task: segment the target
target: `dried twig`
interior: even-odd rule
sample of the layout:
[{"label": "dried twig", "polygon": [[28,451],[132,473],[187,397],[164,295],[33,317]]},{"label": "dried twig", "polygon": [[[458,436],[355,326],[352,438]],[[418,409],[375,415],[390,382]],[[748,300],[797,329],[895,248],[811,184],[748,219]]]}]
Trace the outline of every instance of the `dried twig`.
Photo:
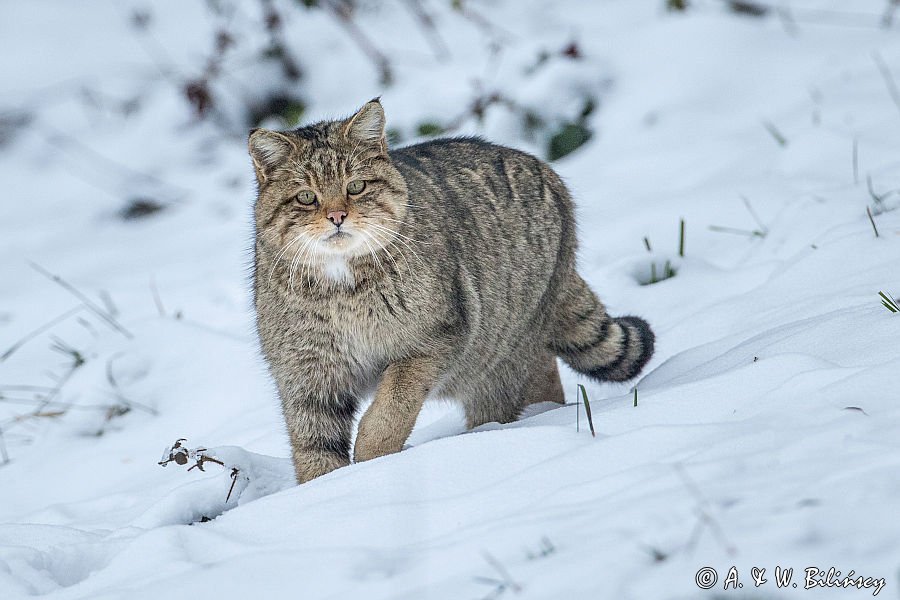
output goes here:
[{"label": "dried twig", "polygon": [[37,413],[42,411],[51,403],[52,403],[61,392],[64,386],[71,378],[77,370],[83,363],[74,362],[64,375],[60,377],[52,391],[43,398],[40,407],[34,412]]},{"label": "dried twig", "polygon": [[452,8],[465,19],[471,22],[485,33],[498,42],[511,39],[515,37],[512,33],[498,26],[476,11],[470,8],[465,0],[452,0]]},{"label": "dried twig", "polygon": [[229,476],[232,480],[224,502],[228,503],[234,491],[238,478],[242,477],[249,482],[249,478],[245,475],[241,475],[241,466],[229,465],[209,453],[209,449],[202,447],[192,449],[185,446],[186,439],[180,437],[174,444],[165,450],[162,459],[157,463],[165,468],[171,461],[182,466],[193,461],[194,464],[189,467],[188,472],[196,468],[205,472],[204,463],[214,463],[231,470]]},{"label": "dried twig", "polygon": [[232,480],[232,482],[225,500],[226,504],[229,501],[234,489],[239,473],[239,469],[236,467],[232,467],[230,476]]}]

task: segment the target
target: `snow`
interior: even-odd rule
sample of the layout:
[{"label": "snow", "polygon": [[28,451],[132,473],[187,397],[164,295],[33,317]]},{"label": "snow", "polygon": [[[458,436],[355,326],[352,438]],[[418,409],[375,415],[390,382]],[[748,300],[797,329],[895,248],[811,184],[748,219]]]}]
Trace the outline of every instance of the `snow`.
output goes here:
[{"label": "snow", "polygon": [[[389,123],[410,139],[419,123],[463,114],[476,92],[498,90],[553,122],[574,118],[584,94],[597,98],[591,142],[554,164],[576,196],[581,237],[580,270],[615,314],[642,314],[657,332],[657,353],[639,381],[637,406],[630,386],[598,385],[564,369],[569,406],[534,406],[520,422],[465,432],[459,410],[448,404],[427,405],[403,453],[352,466],[296,487],[275,391],[256,347],[248,285],[252,174],[243,136],[194,119],[179,90],[152,59],[158,48],[184,73],[195,75],[217,24],[201,3],[153,3],[152,41],[129,26],[130,5],[99,1],[9,3],[0,26],[0,120],[26,112],[31,122],[17,129],[1,125],[0,350],[81,303],[29,263],[62,277],[105,311],[109,295],[123,334],[84,307],[30,340],[0,364],[0,469],[0,599],[46,595],[54,599],[231,598],[713,598],[694,583],[698,568],[715,567],[720,597],[860,598],[874,589],[803,590],[803,570],[811,566],[887,580],[879,598],[896,594],[898,563],[900,317],[881,306],[878,291],[900,296],[899,117],[878,60],[900,81],[900,37],[879,25],[883,1],[793,0],[765,19],[733,15],[722,2],[698,0],[686,14],[666,13],[662,1],[469,1],[496,29],[488,32],[437,3],[429,3],[451,58],[441,63],[402,3],[373,4],[358,17],[394,65],[395,84],[384,89],[367,57],[328,15],[291,8],[285,27],[299,49],[311,119],[342,115],[381,93]],[[463,119],[458,130],[541,153],[542,140],[524,135],[511,114],[495,105],[482,121]],[[72,359],[49,349],[55,338],[79,352],[85,363],[72,371],[44,417],[22,419],[35,406],[32,386],[54,387]],[[226,463],[159,467],[160,452],[179,438]],[[255,4],[242,4],[233,21],[245,45],[263,47]],[[123,221],[118,212],[133,197],[158,198],[167,208],[142,220]],[[574,40],[584,58],[576,61],[554,56],[532,76],[525,74],[541,50],[555,52]],[[228,64],[249,95],[260,72],[239,56]],[[597,436],[592,439],[575,391],[586,386]],[[668,260],[678,274],[651,286],[638,283]],[[798,589],[775,587],[774,567],[794,568]],[[740,573],[743,590],[722,590],[731,565]],[[685,257],[677,255],[679,219],[686,224]],[[750,568],[765,567],[768,583],[754,587]],[[235,119],[237,102],[231,96],[221,118]],[[114,108],[133,98],[138,108],[127,113]],[[710,225],[744,230],[745,234],[711,231]]]}]

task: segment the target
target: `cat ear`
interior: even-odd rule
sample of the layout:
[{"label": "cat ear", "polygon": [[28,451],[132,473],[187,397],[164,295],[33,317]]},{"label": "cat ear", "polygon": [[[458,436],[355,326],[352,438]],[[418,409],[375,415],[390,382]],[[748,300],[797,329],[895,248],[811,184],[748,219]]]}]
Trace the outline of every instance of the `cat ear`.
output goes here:
[{"label": "cat ear", "polygon": [[361,109],[347,121],[344,131],[346,136],[352,140],[379,145],[386,153],[385,128],[386,121],[384,111],[379,99],[375,98],[364,105]]},{"label": "cat ear", "polygon": [[276,167],[283,163],[292,151],[296,149],[296,145],[292,139],[281,133],[264,129],[253,129],[250,133],[248,144],[249,153],[252,158],[257,177],[260,183],[266,181]]}]

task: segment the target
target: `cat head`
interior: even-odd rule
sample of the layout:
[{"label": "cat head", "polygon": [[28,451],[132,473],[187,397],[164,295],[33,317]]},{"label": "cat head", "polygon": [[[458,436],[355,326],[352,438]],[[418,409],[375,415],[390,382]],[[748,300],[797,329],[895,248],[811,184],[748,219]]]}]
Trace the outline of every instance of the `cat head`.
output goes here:
[{"label": "cat head", "polygon": [[389,158],[385,138],[385,116],[380,101],[376,99],[369,102],[349,119],[317,123],[291,131],[252,130],[249,139],[249,149],[258,182],[258,194],[255,213],[258,240],[274,253],[282,252],[288,262],[295,264],[321,263],[337,256],[348,258],[372,253],[388,246],[396,239],[407,209],[407,193],[405,181]]}]

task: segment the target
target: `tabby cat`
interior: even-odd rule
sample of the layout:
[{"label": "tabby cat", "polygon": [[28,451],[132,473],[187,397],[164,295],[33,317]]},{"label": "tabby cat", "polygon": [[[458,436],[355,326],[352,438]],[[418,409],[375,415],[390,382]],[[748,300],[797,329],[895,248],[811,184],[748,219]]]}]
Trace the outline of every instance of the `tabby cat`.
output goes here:
[{"label": "tabby cat", "polygon": [[653,353],[654,336],[646,321],[633,316],[613,318],[575,270],[576,224],[570,195],[555,171],[532,155],[472,138],[441,139],[393,150],[386,148],[384,108],[376,98],[346,120],[320,122],[291,131],[252,130],[248,141],[257,180],[254,287],[259,340],[280,394],[298,480],[302,483],[350,463],[352,422],[361,398],[374,391],[374,401],[360,420],[353,456],[359,462],[402,450],[427,396],[449,397],[462,404],[470,428],[490,421],[514,421],[527,404],[543,401],[565,402],[555,357],[559,356],[577,371],[600,381],[625,381],[637,375]]}]

